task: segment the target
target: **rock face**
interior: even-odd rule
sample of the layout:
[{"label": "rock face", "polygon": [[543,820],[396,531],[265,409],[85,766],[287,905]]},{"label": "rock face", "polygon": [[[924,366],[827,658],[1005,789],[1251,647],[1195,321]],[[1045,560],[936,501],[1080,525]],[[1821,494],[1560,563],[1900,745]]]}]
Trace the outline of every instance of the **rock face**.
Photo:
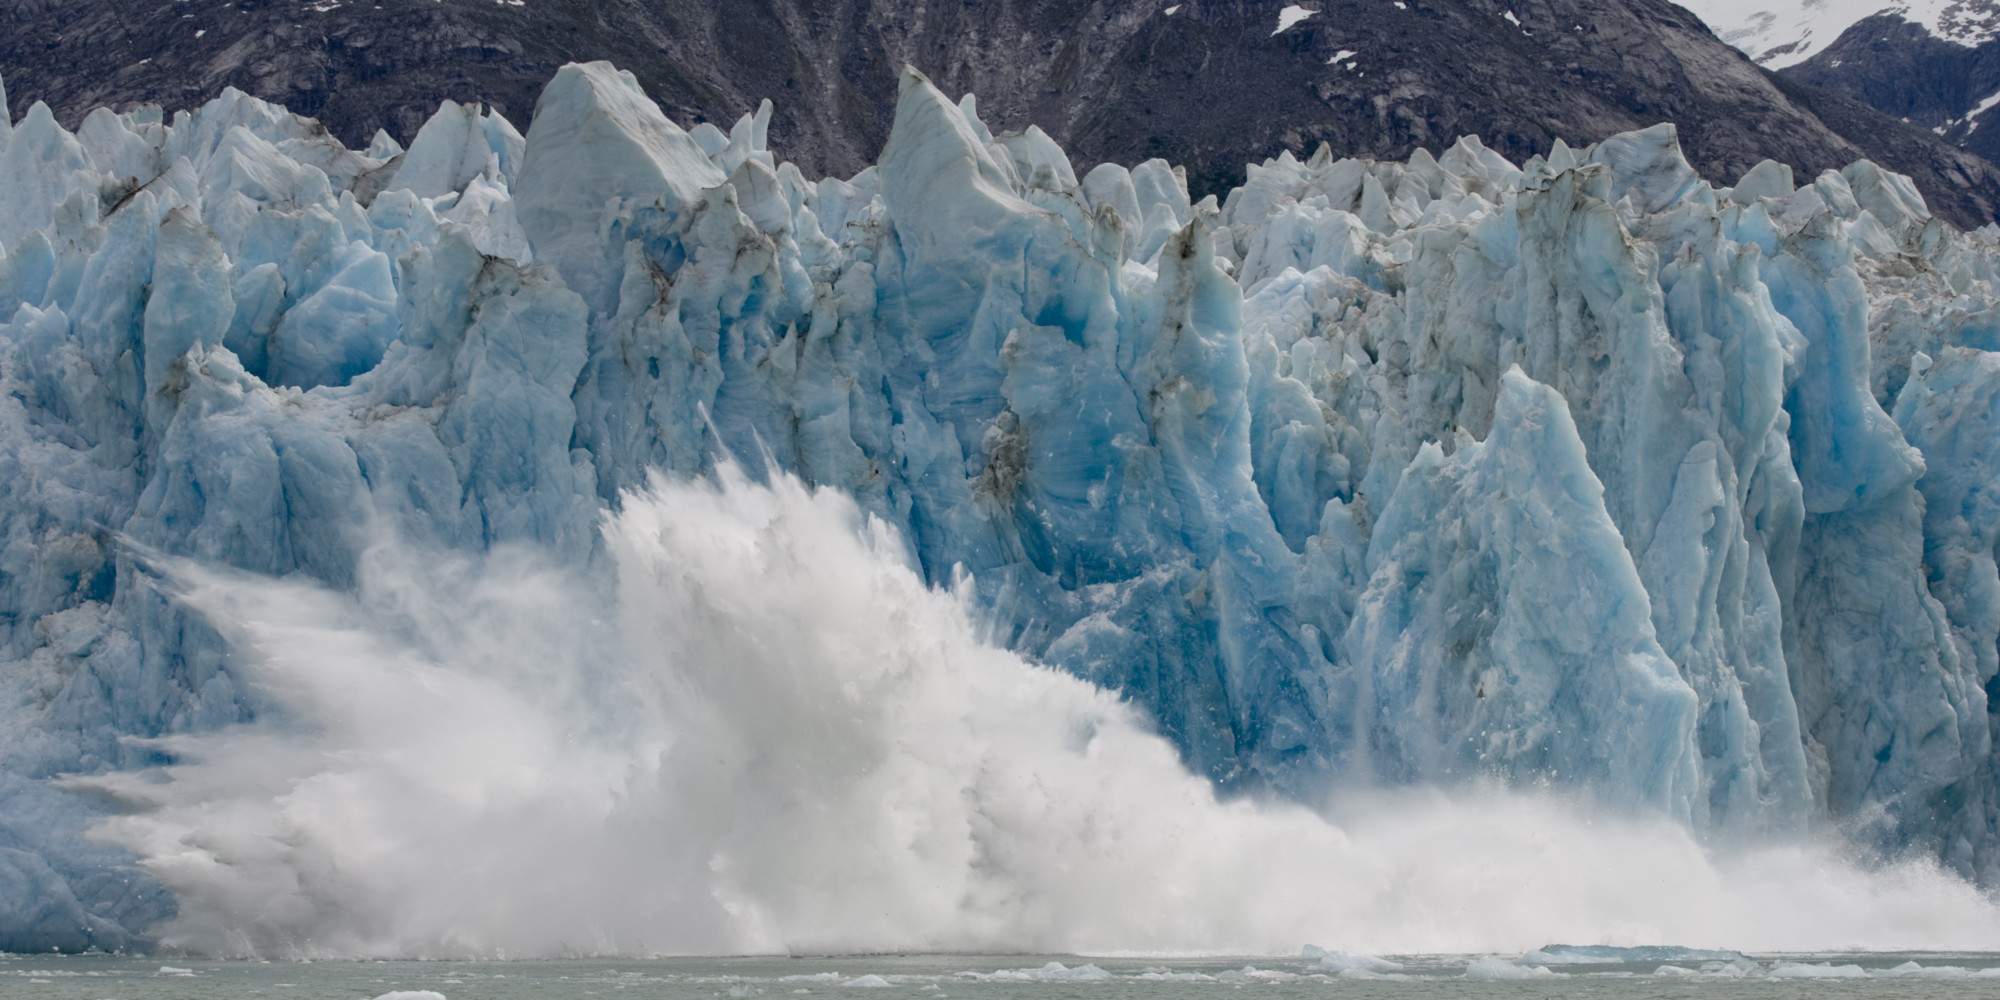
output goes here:
[{"label": "rock face", "polygon": [[1856,23],[1826,49],[1783,73],[1789,79],[1853,97],[1885,113],[1930,130],[1959,147],[1991,160],[2000,160],[2000,72],[2000,40],[1985,39],[1974,45],[1939,37],[1924,25],[1887,11]]},{"label": "rock face", "polygon": [[2000,36],[2000,4],[1992,0],[1781,0],[1762,0],[1755,4],[1732,3],[1727,0],[1688,0],[1686,6],[1700,16],[1719,37],[1743,50],[1758,63],[1772,69],[1787,69],[1824,55],[1858,25],[1885,16],[1898,23],[1909,23],[1929,37],[1970,49]]},{"label": "rock face", "polygon": [[1675,121],[1692,165],[1721,184],[1768,157],[1809,176],[1865,156],[1913,177],[1937,213],[1965,229],[1990,221],[2000,203],[2000,173],[1921,132],[1855,106],[1827,113],[1808,92],[1783,87],[1665,0],[1549,0],[1314,0],[1280,30],[1281,0],[914,2],[907,0],[750,0],[726,4],[673,0],[605,4],[544,0],[520,5],[467,0],[415,4],[146,2],[7,0],[0,7],[0,69],[22,105],[44,99],[72,127],[94,106],[193,105],[230,85],[319,119],[350,145],[365,145],[379,124],[406,143],[442,98],[486,103],[517,124],[526,120],[542,84],[564,61],[604,58],[628,67],[678,122],[730,121],[772,98],[771,144],[811,173],[853,174],[881,148],[892,119],[895,74],[906,62],[929,72],[947,92],[981,94],[983,115],[1003,131],[1035,124],[1083,158],[1130,163],[1160,155],[1187,166],[1193,194],[1222,193],[1241,180],[1243,163],[1326,141],[1337,154],[1401,158],[1472,133],[1515,160],[1548,151],[1555,137],[1579,144],[1664,121]]},{"label": "rock face", "polygon": [[[1974,186],[1961,158],[1942,152],[1933,135],[1948,145],[1994,162],[2000,154],[2000,54],[2000,4],[1992,0],[1918,0],[1890,5],[1869,0],[1836,4],[1783,0],[1754,5],[1733,4],[1725,0],[1689,0],[1688,5],[1721,37],[1782,77],[1779,84],[1793,100],[1813,110],[1828,126],[1865,144],[1883,163],[1899,157],[1906,165],[1929,161],[1936,172],[1961,188]],[[1866,107],[1897,120],[1904,128],[1886,125]]]}]

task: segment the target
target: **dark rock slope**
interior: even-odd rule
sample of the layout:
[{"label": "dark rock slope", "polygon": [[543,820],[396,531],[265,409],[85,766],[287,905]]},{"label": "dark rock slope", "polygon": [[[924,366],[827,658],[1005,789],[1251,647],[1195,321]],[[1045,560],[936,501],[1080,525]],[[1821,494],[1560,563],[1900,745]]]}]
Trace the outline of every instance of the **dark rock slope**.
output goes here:
[{"label": "dark rock slope", "polygon": [[1865,155],[1914,177],[1938,213],[1964,227],[1991,221],[2000,202],[2000,170],[1853,102],[1817,113],[1814,93],[1777,81],[1709,33],[1693,15],[1663,0],[1301,0],[1316,13],[1277,33],[1282,0],[498,0],[0,0],[0,67],[17,108],[45,99],[69,125],[97,104],[188,106],[232,85],[319,118],[350,144],[365,142],[379,123],[406,140],[442,98],[487,101],[524,127],[541,85],[563,61],[604,58],[633,70],[667,110],[684,120],[731,120],[767,97],[777,104],[772,146],[810,170],[847,173],[872,160],[887,131],[897,68],[912,62],[952,91],[976,91],[987,119],[1010,129],[1038,123],[1082,159],[1132,161],[1157,154],[1188,165],[1197,190],[1218,191],[1240,180],[1243,162],[1328,141],[1337,152],[1399,157],[1473,132],[1516,160],[1546,149],[1557,136],[1575,144],[1668,119],[1678,123],[1690,160],[1711,178],[1727,183],[1763,157],[1776,158],[1809,175]]},{"label": "dark rock slope", "polygon": [[1884,13],[1857,22],[1821,53],[1781,73],[1788,79],[1847,95],[1891,116],[1932,131],[1961,148],[1994,161],[2000,161],[2000,101],[1990,100],[2000,95],[2000,38],[1970,47],[1942,39],[1897,14]]}]

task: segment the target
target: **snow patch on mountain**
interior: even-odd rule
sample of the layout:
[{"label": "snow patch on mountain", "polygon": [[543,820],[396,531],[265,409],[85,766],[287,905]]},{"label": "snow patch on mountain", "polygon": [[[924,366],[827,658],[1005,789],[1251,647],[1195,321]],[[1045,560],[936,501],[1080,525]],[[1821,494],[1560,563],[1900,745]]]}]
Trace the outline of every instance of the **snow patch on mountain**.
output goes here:
[{"label": "snow patch on mountain", "polygon": [[1279,13],[1277,25],[1271,35],[1280,34],[1301,22],[1318,14],[1317,10],[1293,4],[1285,6]]},{"label": "snow patch on mountain", "polygon": [[1769,69],[1778,69],[1801,63],[1831,44],[1854,23],[1878,13],[1893,13],[1924,27],[1932,36],[1970,48],[2000,36],[2000,4],[1990,0],[1914,0],[1886,4],[1879,0],[1774,0],[1747,5],[1710,0],[1691,0],[1683,5],[1697,14],[1723,40],[1735,46]]}]

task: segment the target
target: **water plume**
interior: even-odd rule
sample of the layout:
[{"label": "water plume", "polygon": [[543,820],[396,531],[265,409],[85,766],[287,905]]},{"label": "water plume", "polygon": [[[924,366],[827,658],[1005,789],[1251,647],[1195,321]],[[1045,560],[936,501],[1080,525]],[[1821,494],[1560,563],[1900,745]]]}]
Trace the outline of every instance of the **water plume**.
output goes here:
[{"label": "water plume", "polygon": [[1678,824],[1595,816],[1551,798],[1492,790],[1420,790],[1345,797],[1323,815],[1298,805],[1219,800],[1117,696],[983,642],[965,589],[933,590],[908,566],[901,539],[843,495],[782,476],[762,485],[725,466],[710,481],[655,481],[603,525],[616,585],[545,565],[528,551],[453,561],[377,544],[352,595],[167,560],[169,586],[222,630],[279,710],[257,725],[160,741],[171,766],[84,781],[132,804],[95,835],[130,848],[180,902],[162,945],[221,955],[430,957],[889,951],[1290,954],[1307,942],[1363,953],[1518,951],[1549,943],[1672,944],[1749,949],[1986,947],[2000,937],[2000,914],[1975,890],[1922,864],[1866,871],[1813,844],[1712,857]]}]

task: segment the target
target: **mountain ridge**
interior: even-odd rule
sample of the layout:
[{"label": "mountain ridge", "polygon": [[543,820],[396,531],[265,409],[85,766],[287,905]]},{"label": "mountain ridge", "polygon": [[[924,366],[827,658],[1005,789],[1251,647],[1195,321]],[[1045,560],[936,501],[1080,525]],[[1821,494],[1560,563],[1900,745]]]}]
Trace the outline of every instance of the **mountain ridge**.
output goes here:
[{"label": "mountain ridge", "polygon": [[1187,166],[1195,194],[1220,194],[1243,179],[1243,166],[1289,148],[1303,156],[1324,141],[1338,154],[1401,158],[1422,147],[1436,154],[1467,133],[1519,163],[1559,138],[1575,146],[1668,120],[1677,123],[1690,160],[1712,183],[1727,184],[1767,157],[1809,176],[1865,156],[1913,177],[1935,212],[1964,229],[1992,221],[2000,210],[2000,170],[1862,109],[1842,109],[1835,126],[1710,32],[1690,12],[1659,0],[1317,2],[1310,15],[1281,28],[1278,3],[1204,0],[1143,6],[1034,0],[985,4],[850,0],[828,5],[762,0],[711,7],[683,0],[547,1],[525,6],[472,2],[289,5],[272,0],[57,4],[12,0],[0,9],[0,70],[20,107],[42,99],[71,127],[93,106],[192,106],[230,85],[320,120],[351,146],[364,146],[378,123],[406,143],[442,99],[486,103],[524,128],[543,80],[564,62],[606,59],[630,69],[676,121],[726,123],[773,100],[772,146],[809,171],[847,175],[871,162],[887,134],[897,71],[915,64],[951,93],[977,93],[983,113],[1002,130],[1038,125],[1082,159],[1133,163],[1156,155]]}]

